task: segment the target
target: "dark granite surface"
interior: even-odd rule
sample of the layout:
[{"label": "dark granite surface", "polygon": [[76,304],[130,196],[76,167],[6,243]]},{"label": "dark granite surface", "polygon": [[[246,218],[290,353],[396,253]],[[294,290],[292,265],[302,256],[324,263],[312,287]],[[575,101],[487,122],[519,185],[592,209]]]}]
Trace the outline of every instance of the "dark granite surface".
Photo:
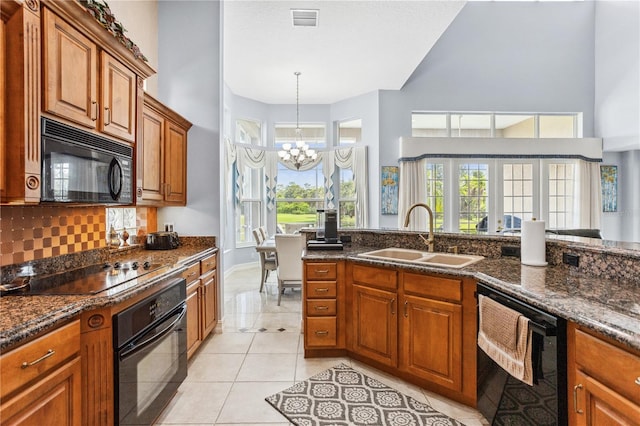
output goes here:
[{"label": "dark granite surface", "polygon": [[[635,349],[640,350],[640,252],[636,247],[586,239],[556,240],[552,238],[547,240],[547,267],[522,266],[518,258],[500,257],[500,245],[519,245],[519,238],[506,236],[485,236],[481,238],[457,234],[437,234],[436,251],[445,251],[456,245],[461,253],[483,255],[486,259],[462,269],[437,268],[363,258],[357,254],[385,247],[400,247],[426,250],[425,246],[415,232],[360,230],[340,233],[352,236],[352,243],[346,244],[343,251],[308,251],[303,255],[306,260],[348,259],[357,263],[391,267],[401,267],[410,271],[473,277],[479,281],[556,315],[593,329]],[[0,349],[5,350],[84,311],[119,303],[152,286],[169,273],[179,273],[185,266],[215,251],[215,238],[181,239],[181,247],[175,250],[161,251],[149,251],[136,247],[105,253],[92,253],[87,255],[94,261],[103,261],[104,257],[126,261],[147,256],[154,262],[164,263],[167,267],[156,273],[145,275],[143,282],[114,295],[78,296],[5,296],[0,298]],[[563,252],[580,254],[580,268],[575,268],[561,263]],[[64,257],[59,265],[38,265],[38,268],[68,268],[72,261]],[[2,269],[3,274],[16,273],[24,269],[25,265],[12,265]]]},{"label": "dark granite surface", "polygon": [[353,246],[348,243],[343,251],[307,251],[303,258],[307,260],[317,260],[346,259],[362,264],[368,264],[374,266],[398,267],[415,272],[448,274],[446,275],[473,277],[477,280],[548,312],[592,329],[630,347],[640,350],[640,282],[636,280],[615,280],[605,277],[597,277],[577,271],[575,267],[562,264],[537,267],[522,265],[519,258],[505,257],[489,257],[465,268],[459,269],[430,267],[403,262],[385,261],[361,257],[357,254],[381,248],[377,246]]},{"label": "dark granite surface", "polygon": [[114,253],[113,250],[108,256],[109,260],[130,261],[143,259],[162,264],[166,266],[141,278],[128,283],[124,286],[91,296],[83,295],[7,295],[0,297],[0,350],[6,350],[33,336],[49,329],[83,312],[120,303],[152,287],[169,276],[181,273],[190,264],[217,251],[215,247],[215,239],[205,238],[200,239],[196,238],[190,239],[182,238],[180,248],[173,250],[145,250],[141,247],[134,247]]}]

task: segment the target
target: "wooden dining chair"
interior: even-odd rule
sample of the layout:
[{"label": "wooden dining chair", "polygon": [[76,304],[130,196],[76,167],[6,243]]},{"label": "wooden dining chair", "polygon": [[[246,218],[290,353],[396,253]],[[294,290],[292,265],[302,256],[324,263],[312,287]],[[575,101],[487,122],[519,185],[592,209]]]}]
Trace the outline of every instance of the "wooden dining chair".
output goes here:
[{"label": "wooden dining chair", "polygon": [[304,235],[300,234],[275,234],[276,258],[276,263],[277,267],[276,271],[278,282],[278,299],[277,303],[280,307],[281,297],[286,288],[302,288],[303,270],[302,253],[306,241]]},{"label": "wooden dining chair", "polygon": [[[261,282],[259,292],[262,292],[270,271],[275,271],[277,266],[276,265],[276,259],[274,254],[270,256],[264,252],[258,252],[260,260],[261,270]],[[261,245],[265,241],[260,232],[259,228],[252,229],[253,236],[257,246]]]}]

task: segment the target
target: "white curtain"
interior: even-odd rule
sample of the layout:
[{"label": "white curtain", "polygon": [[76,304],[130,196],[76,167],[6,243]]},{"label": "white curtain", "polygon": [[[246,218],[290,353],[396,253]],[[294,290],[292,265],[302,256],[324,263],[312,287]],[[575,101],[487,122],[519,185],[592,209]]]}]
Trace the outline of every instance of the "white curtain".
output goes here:
[{"label": "white curtain", "polygon": [[600,221],[602,209],[602,198],[600,168],[600,162],[578,161],[579,194],[577,202],[580,215],[578,227],[588,229],[600,229]]},{"label": "white curtain", "polygon": [[[398,227],[403,229],[406,214],[410,206],[417,203],[426,203],[427,198],[426,169],[427,158],[426,159],[407,161],[400,161],[399,166],[400,174],[399,181]],[[410,219],[409,230],[418,230],[422,231],[427,230],[428,221],[426,211],[420,208],[416,211],[412,212]]]},{"label": "white curtain", "polygon": [[278,156],[276,152],[271,151],[267,151],[266,154],[265,179],[266,191],[266,205],[268,210],[271,211],[275,208],[276,200],[277,178],[277,170]]},{"label": "white curtain", "polygon": [[[343,148],[339,148],[333,151],[333,160],[336,164],[328,170],[334,170],[335,166],[346,169],[352,169],[356,194],[355,213],[357,226],[363,228],[368,227],[368,199],[367,176],[367,153],[366,146],[356,146]],[[330,187],[327,187],[327,191],[333,199],[333,181],[329,178]]]}]

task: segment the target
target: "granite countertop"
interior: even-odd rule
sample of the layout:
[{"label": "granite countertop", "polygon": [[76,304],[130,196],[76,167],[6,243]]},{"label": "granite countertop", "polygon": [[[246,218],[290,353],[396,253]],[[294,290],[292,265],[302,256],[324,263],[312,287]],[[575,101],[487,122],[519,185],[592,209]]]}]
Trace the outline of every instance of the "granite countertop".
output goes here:
[{"label": "granite countertop", "polygon": [[576,272],[568,265],[561,265],[538,267],[522,265],[520,259],[511,257],[487,258],[462,269],[429,267],[402,262],[396,262],[361,257],[357,255],[380,247],[352,247],[345,245],[344,251],[306,251],[302,259],[318,261],[336,259],[344,259],[374,266],[399,267],[405,270],[426,273],[436,273],[474,278],[478,281],[557,316],[594,330],[636,350],[640,350],[640,284],[635,282],[593,278]]},{"label": "granite countertop", "polygon": [[117,260],[124,261],[144,259],[156,263],[166,265],[158,271],[147,274],[143,278],[129,282],[124,288],[116,291],[107,291],[94,295],[7,295],[0,297],[0,350],[5,350],[14,346],[31,337],[66,321],[83,312],[113,305],[120,303],[152,287],[172,274],[179,274],[189,265],[201,258],[217,252],[217,248],[201,244],[186,245],[173,250],[139,250],[121,254]]}]

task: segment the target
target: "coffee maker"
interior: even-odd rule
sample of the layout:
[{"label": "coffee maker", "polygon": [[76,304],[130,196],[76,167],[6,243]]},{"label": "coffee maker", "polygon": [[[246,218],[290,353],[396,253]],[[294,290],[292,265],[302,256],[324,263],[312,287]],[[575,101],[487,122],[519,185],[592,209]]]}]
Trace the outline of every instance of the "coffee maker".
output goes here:
[{"label": "coffee maker", "polygon": [[325,210],[324,232],[325,238],[326,243],[338,243],[337,222],[337,210]]},{"label": "coffee maker", "polygon": [[318,226],[316,233],[316,239],[307,240],[307,249],[324,250],[343,250],[343,243],[338,239],[337,222],[337,211],[334,209],[318,209],[317,212],[318,216],[317,220]]}]

